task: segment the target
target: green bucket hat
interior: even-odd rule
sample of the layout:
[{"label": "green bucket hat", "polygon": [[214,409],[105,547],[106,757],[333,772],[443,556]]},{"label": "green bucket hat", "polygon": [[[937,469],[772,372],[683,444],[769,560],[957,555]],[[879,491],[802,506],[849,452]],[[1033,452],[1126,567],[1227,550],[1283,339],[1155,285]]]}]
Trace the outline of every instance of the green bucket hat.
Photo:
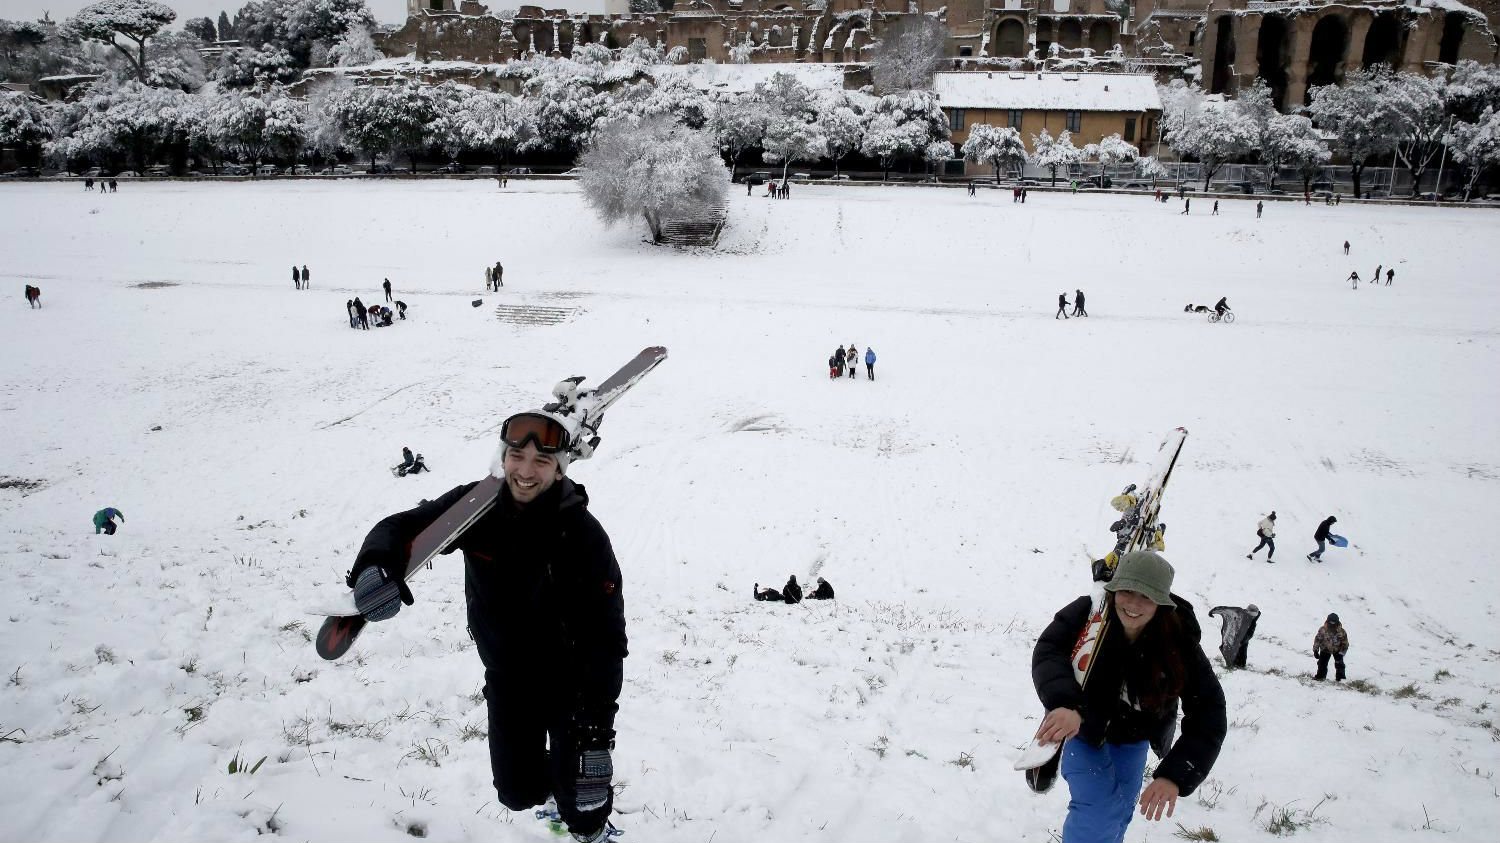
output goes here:
[{"label": "green bucket hat", "polygon": [[1127,554],[1120,560],[1113,577],[1105,586],[1106,591],[1114,592],[1123,590],[1134,591],[1144,595],[1160,606],[1175,607],[1175,602],[1169,597],[1175,572],[1171,565],[1158,553],[1150,551],[1134,551]]}]

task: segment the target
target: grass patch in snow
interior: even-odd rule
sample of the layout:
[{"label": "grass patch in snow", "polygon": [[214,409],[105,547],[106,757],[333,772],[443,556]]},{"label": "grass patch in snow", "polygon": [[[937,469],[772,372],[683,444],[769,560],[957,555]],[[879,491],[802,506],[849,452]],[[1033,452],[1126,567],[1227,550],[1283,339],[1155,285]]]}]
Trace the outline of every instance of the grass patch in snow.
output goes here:
[{"label": "grass patch in snow", "polygon": [[1423,693],[1415,683],[1411,682],[1392,692],[1392,696],[1397,699],[1406,699],[1410,698],[1429,699],[1429,695]]},{"label": "grass patch in snow", "polygon": [[1367,680],[1359,679],[1347,681],[1344,685],[1348,688],[1358,692],[1376,696],[1380,695],[1382,692],[1380,688]]},{"label": "grass patch in snow", "polygon": [[1188,829],[1179,823],[1173,835],[1179,839],[1193,841],[1204,841],[1208,843],[1217,843],[1220,839],[1211,827],[1205,826],[1194,829]]},{"label": "grass patch in snow", "polygon": [[1325,824],[1327,820],[1316,816],[1316,812],[1329,797],[1325,796],[1310,810],[1305,811],[1296,808],[1290,803],[1278,807],[1264,800],[1256,810],[1254,817],[1259,818],[1263,811],[1269,808],[1263,826],[1264,830],[1276,836],[1288,836],[1317,824]]}]

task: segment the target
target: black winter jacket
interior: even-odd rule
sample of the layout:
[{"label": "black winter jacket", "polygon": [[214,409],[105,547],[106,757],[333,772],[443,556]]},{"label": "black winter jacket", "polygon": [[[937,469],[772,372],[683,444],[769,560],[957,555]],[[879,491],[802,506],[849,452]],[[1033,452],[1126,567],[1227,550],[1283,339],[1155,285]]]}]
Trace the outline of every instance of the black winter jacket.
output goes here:
[{"label": "black winter jacket", "polygon": [[825,581],[821,582],[810,596],[811,599],[816,599],[820,600],[827,599],[835,599],[835,594],[831,585]]},{"label": "black winter jacket", "polygon": [[[621,574],[605,530],[588,511],[585,488],[564,477],[525,508],[518,507],[504,486],[497,506],[460,536],[445,552],[464,551],[468,623],[489,683],[530,681],[539,665],[556,678],[560,704],[569,707],[580,721],[612,728],[627,650]],[[477,484],[459,486],[442,497],[381,520],[368,534],[359,556],[395,553],[405,559],[416,536]]]},{"label": "black winter jacket", "polygon": [[1084,718],[1077,738],[1093,746],[1149,740],[1161,760],[1153,776],[1166,778],[1177,785],[1182,796],[1190,795],[1207,776],[1220,751],[1227,729],[1225,702],[1221,686],[1200,643],[1201,630],[1189,602],[1173,594],[1185,634],[1179,644],[1186,672],[1185,683],[1180,699],[1183,712],[1181,735],[1172,740],[1177,718],[1176,699],[1163,711],[1141,711],[1125,703],[1121,694],[1122,682],[1128,690],[1147,667],[1133,650],[1117,621],[1113,621],[1095,657],[1099,659],[1086,689],[1079,687],[1071,665],[1071,654],[1091,610],[1092,598],[1084,595],[1059,611],[1037,642],[1033,655],[1032,676],[1039,698],[1046,709],[1065,708],[1077,709]]},{"label": "black winter jacket", "polygon": [[782,589],[782,593],[786,602],[795,604],[801,602],[803,598],[803,590],[793,576]]},{"label": "black winter jacket", "polygon": [[1331,516],[1320,523],[1314,534],[1314,540],[1327,540],[1331,533],[1332,525],[1337,521],[1336,517]]}]

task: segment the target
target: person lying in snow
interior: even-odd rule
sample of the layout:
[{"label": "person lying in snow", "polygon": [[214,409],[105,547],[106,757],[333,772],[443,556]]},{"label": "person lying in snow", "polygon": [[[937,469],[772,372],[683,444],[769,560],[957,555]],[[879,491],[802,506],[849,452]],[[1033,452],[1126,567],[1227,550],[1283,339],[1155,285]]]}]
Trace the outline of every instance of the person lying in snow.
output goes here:
[{"label": "person lying in snow", "polygon": [[784,602],[783,595],[777,590],[770,588],[762,589],[756,582],[754,585],[754,599],[757,601],[768,602]]}]

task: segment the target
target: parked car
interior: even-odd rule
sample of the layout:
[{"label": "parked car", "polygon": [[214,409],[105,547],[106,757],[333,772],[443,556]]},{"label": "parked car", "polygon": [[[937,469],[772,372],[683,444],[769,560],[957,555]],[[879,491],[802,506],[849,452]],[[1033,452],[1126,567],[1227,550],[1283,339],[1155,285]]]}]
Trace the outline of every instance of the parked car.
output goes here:
[{"label": "parked car", "polygon": [[764,171],[758,171],[747,174],[742,181],[749,184],[754,185],[762,184],[772,179],[772,173]]},{"label": "parked car", "polygon": [[277,166],[270,164],[261,164],[258,168],[258,175],[263,176],[275,176],[280,174],[280,170]]},{"label": "parked car", "polygon": [[14,170],[3,174],[7,177],[12,178],[31,178],[40,176],[41,172],[38,168],[29,166],[21,166]]},{"label": "parked car", "polygon": [[121,178],[134,178],[139,177],[140,174],[136,171],[130,170],[118,172],[114,177]]},{"label": "parked car", "polygon": [[585,169],[581,167],[574,167],[564,172],[562,175],[575,178],[580,177],[584,174]]},{"label": "parked car", "polygon": [[222,166],[221,171],[224,175],[233,176],[245,176],[250,174],[250,170],[247,166],[231,163]]},{"label": "parked car", "polygon": [[321,171],[321,175],[353,175],[352,169],[345,165],[340,164],[328,167]]},{"label": "parked car", "polygon": [[456,162],[449,162],[436,169],[436,172],[454,174],[459,174],[467,172],[467,169],[462,163]]},{"label": "parked car", "polygon": [[475,174],[486,175],[493,175],[497,173],[497,170],[495,166],[485,165],[486,166],[481,166],[475,169]]},{"label": "parked car", "polygon": [[1080,185],[1080,190],[1086,185],[1095,188],[1110,189],[1113,185],[1112,179],[1107,175],[1095,175],[1087,178]]},{"label": "parked car", "polygon": [[514,167],[507,170],[507,175],[531,175],[535,173],[530,167]]},{"label": "parked car", "polygon": [[312,170],[309,166],[299,164],[292,167],[292,168],[289,172],[290,175],[303,176],[312,174]]},{"label": "parked car", "polygon": [[388,164],[373,164],[367,169],[366,173],[375,175],[392,174],[395,172],[393,167]]},{"label": "parked car", "polygon": [[841,174],[836,174],[829,177],[829,180],[836,181],[846,181],[851,180],[851,176],[847,174],[839,173]]}]

